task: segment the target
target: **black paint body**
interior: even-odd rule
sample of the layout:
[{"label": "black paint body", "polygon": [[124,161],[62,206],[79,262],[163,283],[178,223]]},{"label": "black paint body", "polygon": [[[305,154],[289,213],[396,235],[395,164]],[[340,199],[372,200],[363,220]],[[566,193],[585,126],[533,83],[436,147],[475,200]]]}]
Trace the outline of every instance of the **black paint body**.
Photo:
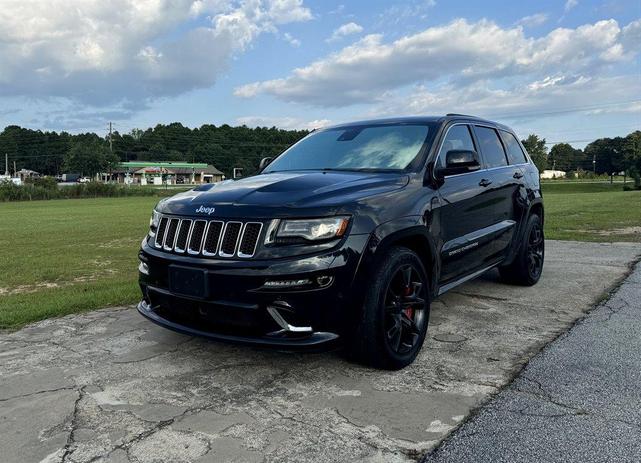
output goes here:
[{"label": "black paint body", "polygon": [[[416,163],[402,172],[354,172],[306,171],[261,174],[202,191],[189,191],[161,201],[155,209],[164,215],[197,218],[203,215],[194,213],[201,206],[216,208],[214,215],[205,218],[252,220],[266,224],[273,218],[310,218],[348,214],[351,218],[347,232],[341,239],[323,243],[269,246],[263,244],[266,226],[262,230],[255,256],[249,259],[192,257],[158,250],[145,238],[139,257],[148,265],[149,275],[139,274],[144,298],[138,308],[141,313],[153,321],[171,329],[221,340],[269,345],[311,348],[350,335],[360,308],[372,265],[385,249],[393,245],[404,245],[416,251],[423,260],[430,277],[431,298],[495,266],[511,263],[523,238],[525,222],[530,213],[538,213],[543,220],[543,206],[537,169],[527,156],[527,162],[486,169],[483,151],[479,150],[481,170],[437,179],[434,167],[442,141],[451,125],[468,124],[473,135],[475,126],[491,127],[510,132],[509,127],[464,115],[433,118],[409,118],[366,122],[370,124],[426,123],[430,126],[428,139]],[[203,269],[209,291],[205,298],[190,298],[172,294],[168,285],[169,265]],[[289,323],[313,327],[314,334],[302,336],[273,335],[280,328],[266,311],[266,306],[278,300],[287,302],[293,308],[286,313]],[[329,287],[309,290],[269,290],[260,288],[269,279],[296,279],[319,275],[335,277]]]}]

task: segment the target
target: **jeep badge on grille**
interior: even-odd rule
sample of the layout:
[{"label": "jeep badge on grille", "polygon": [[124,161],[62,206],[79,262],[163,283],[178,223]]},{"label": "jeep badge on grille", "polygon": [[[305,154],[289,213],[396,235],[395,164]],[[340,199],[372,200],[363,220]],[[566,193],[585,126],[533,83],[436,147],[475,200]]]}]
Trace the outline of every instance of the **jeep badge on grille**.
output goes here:
[{"label": "jeep badge on grille", "polygon": [[208,215],[212,215],[210,214],[214,213],[215,209],[214,207],[205,207],[201,205],[200,207],[195,210],[195,213],[205,213]]}]

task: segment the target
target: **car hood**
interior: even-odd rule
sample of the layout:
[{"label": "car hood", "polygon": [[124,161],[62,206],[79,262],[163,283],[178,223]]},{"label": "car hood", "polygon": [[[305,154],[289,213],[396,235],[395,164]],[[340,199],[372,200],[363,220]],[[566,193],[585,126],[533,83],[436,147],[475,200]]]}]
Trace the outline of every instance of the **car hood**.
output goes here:
[{"label": "car hood", "polygon": [[231,209],[244,206],[255,209],[278,207],[297,208],[311,208],[325,206],[338,206],[356,202],[366,197],[377,195],[401,188],[408,184],[408,175],[397,173],[343,172],[330,172],[324,171],[302,172],[278,172],[258,175],[231,182],[224,182],[202,190],[198,188],[176,195],[161,202],[157,208],[162,212],[188,214],[212,214],[214,209],[217,216]]}]

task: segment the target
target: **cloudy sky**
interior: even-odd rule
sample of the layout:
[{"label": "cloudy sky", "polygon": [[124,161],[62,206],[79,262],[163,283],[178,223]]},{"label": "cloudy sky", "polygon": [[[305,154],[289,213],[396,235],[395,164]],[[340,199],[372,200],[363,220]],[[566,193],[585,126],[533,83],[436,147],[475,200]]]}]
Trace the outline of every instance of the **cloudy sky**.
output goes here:
[{"label": "cloudy sky", "polygon": [[386,116],[464,112],[496,119],[514,127],[522,136],[534,130],[552,141],[570,141],[578,147],[597,137],[624,134],[641,127],[641,2],[637,0],[580,0],[523,2],[495,0],[480,2],[452,0],[362,0],[354,1],[312,0],[1,0],[0,15],[0,128],[13,123],[42,130],[95,131],[103,134],[110,120],[118,131],[176,121],[192,127],[205,123],[279,126],[285,128],[307,128],[345,121]]}]

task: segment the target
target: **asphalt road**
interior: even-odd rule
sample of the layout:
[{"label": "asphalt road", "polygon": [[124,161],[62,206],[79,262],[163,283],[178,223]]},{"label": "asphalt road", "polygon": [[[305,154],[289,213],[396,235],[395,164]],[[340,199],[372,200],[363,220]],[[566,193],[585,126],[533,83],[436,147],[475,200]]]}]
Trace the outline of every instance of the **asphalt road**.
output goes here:
[{"label": "asphalt road", "polygon": [[[131,307],[114,308],[40,322],[16,332],[0,334],[0,458],[1,462],[196,461],[311,461],[414,462],[436,446],[472,412],[508,383],[524,364],[551,340],[565,331],[629,272],[629,264],[641,251],[640,245],[548,242],[547,259],[542,279],[536,287],[525,288],[500,284],[494,271],[435,300],[426,345],[413,365],[399,372],[383,372],[351,364],[337,354],[291,354],[212,343],[179,335],[155,326],[138,315]],[[611,429],[625,424],[611,422]]]},{"label": "asphalt road", "polygon": [[454,434],[433,453],[425,458],[425,462],[630,462],[641,462],[641,263],[634,272],[612,296],[570,330],[532,359],[516,380]]}]

